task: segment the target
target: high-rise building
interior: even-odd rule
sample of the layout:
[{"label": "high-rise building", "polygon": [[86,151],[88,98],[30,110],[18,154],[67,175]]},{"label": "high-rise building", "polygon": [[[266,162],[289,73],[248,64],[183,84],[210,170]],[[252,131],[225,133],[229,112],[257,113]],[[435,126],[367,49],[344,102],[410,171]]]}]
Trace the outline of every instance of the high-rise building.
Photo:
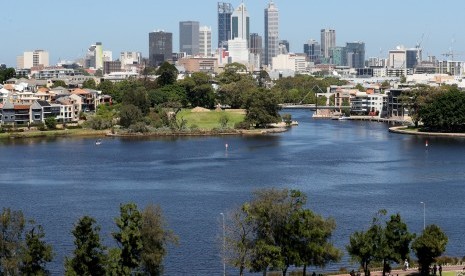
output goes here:
[{"label": "high-rise building", "polygon": [[199,54],[199,21],[183,21],[179,23],[179,47],[180,52],[186,52],[186,54],[194,56]]},{"label": "high-rise building", "polygon": [[251,54],[257,54],[261,56],[263,51],[263,46],[262,37],[256,33],[251,33],[250,36],[249,41],[250,47],[249,45],[249,50]]},{"label": "high-rise building", "polygon": [[17,59],[17,68],[20,69],[31,69],[31,67],[39,66],[43,66],[45,67],[49,66],[49,54],[47,51],[41,50],[34,50],[36,51],[28,52],[24,52],[22,56],[18,56]]},{"label": "high-rise building", "polygon": [[365,62],[365,43],[363,42],[347,42],[346,45],[346,55],[347,63],[346,65],[352,68],[364,68]]},{"label": "high-rise building", "polygon": [[334,46],[336,47],[331,47],[329,50],[329,58],[326,58],[326,62],[337,66],[346,66],[347,64],[347,60],[346,47]]},{"label": "high-rise building", "polygon": [[212,42],[211,31],[211,27],[205,26],[201,26],[199,30],[199,55],[203,56],[204,57],[208,57],[212,55]]},{"label": "high-rise building", "polygon": [[307,56],[308,57],[310,62],[311,62],[320,63],[321,49],[320,43],[313,39],[311,39],[306,43],[308,44],[304,44],[304,52]]},{"label": "high-rise building", "polygon": [[226,47],[227,45],[227,41],[232,38],[231,37],[231,17],[234,10],[233,11],[233,6],[229,3],[222,2],[218,2],[217,6],[218,16],[218,46],[219,48]]},{"label": "high-rise building", "polygon": [[328,59],[330,58],[330,54],[329,49],[336,46],[336,37],[335,30],[331,29],[321,29],[321,53],[324,58]]},{"label": "high-rise building", "polygon": [[249,15],[245,6],[242,2],[234,11],[231,16],[231,39],[238,38],[244,39],[248,41],[249,37],[250,21]]},{"label": "high-rise building", "polygon": [[156,67],[163,63],[163,62],[168,61],[172,59],[172,33],[161,31],[158,31],[149,33],[149,62],[150,66]]},{"label": "high-rise building", "polygon": [[102,43],[100,42],[96,42],[96,44],[91,45],[88,49],[85,59],[85,67],[88,68],[98,69],[102,70],[103,68],[104,56]]},{"label": "high-rise building", "polygon": [[[281,53],[286,54],[290,52],[290,45],[288,40],[280,40],[278,44],[279,44],[280,51],[282,51]],[[282,47],[282,50],[281,49]]]},{"label": "high-rise building", "polygon": [[277,56],[279,48],[279,15],[278,10],[276,6],[272,0],[268,3],[268,7],[265,9],[264,16],[265,21],[264,28],[265,28],[264,33],[265,38],[264,65],[271,65],[273,57]]},{"label": "high-rise building", "polygon": [[142,56],[140,52],[121,52],[120,57],[120,59],[122,66],[131,65],[136,65],[141,63],[142,61]]}]

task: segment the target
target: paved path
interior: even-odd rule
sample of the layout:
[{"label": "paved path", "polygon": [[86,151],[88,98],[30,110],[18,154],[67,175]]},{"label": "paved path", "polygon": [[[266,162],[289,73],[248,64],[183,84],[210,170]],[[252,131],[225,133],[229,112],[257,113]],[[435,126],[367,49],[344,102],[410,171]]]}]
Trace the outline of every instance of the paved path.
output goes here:
[{"label": "paved path", "polygon": [[[407,271],[403,270],[392,270],[390,274],[391,275],[399,276],[410,275],[414,275],[419,274],[418,267],[413,267],[415,268],[409,268]],[[448,271],[463,272],[464,270],[464,266],[462,265],[453,265],[449,266],[443,266],[443,272]],[[382,275],[382,271],[371,271],[371,276],[378,276]],[[341,276],[343,275],[347,276],[349,274],[341,274]],[[439,271],[437,275],[439,276]]]}]

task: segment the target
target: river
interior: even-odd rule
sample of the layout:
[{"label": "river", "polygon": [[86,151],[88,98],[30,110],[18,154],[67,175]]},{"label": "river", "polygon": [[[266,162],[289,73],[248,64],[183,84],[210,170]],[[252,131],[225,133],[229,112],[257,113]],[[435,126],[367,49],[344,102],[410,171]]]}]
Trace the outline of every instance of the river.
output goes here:
[{"label": "river", "polygon": [[[389,133],[387,124],[371,122],[312,120],[310,110],[287,110],[300,125],[287,132],[265,136],[185,137],[138,139],[106,138],[99,147],[90,138],[68,138],[0,141],[0,206],[23,210],[26,215],[44,226],[47,239],[53,246],[56,253],[54,260],[48,267],[54,276],[63,274],[63,260],[73,249],[73,238],[70,232],[78,218],[84,215],[92,215],[102,227],[101,235],[105,245],[114,246],[110,232],[115,231],[114,218],[119,214],[119,203],[134,202],[141,208],[150,203],[158,204],[163,208],[169,227],[181,238],[178,247],[170,247],[165,263],[165,275],[221,275],[223,267],[220,256],[222,227],[220,215],[250,199],[255,189],[268,187],[298,189],[308,194],[308,207],[326,217],[333,217],[338,225],[332,240],[341,250],[348,243],[349,235],[354,231],[366,229],[377,210],[386,208],[389,214],[399,212],[412,232],[421,233],[424,218],[427,224],[438,224],[449,237],[446,255],[461,256],[465,255],[465,220],[463,220],[465,191],[465,138],[429,138]],[[346,253],[342,261],[331,268],[351,267]],[[425,218],[423,214],[423,205],[419,202],[425,202]],[[430,147],[424,147],[427,139]]]}]

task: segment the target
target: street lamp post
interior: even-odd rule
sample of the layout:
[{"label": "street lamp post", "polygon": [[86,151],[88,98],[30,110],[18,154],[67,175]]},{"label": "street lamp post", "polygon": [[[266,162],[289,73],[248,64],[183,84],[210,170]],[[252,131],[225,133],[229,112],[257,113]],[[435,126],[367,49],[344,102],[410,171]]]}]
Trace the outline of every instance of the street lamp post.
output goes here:
[{"label": "street lamp post", "polygon": [[225,248],[226,244],[225,237],[225,220],[224,213],[220,213],[221,217],[222,215],[222,219],[223,237],[223,252],[222,256],[223,264],[223,276],[226,276],[226,271],[225,254]]},{"label": "street lamp post", "polygon": [[423,201],[419,203],[423,204],[423,220],[424,224],[423,222],[424,225],[423,230],[425,230],[425,225],[426,227],[425,220],[425,204],[426,206],[425,201],[424,203]]}]

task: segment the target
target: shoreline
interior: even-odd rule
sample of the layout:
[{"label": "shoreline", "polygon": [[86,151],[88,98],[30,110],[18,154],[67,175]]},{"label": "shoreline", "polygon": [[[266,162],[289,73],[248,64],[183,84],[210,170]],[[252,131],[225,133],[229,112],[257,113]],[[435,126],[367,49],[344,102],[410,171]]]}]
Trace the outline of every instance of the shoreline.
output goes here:
[{"label": "shoreline", "polygon": [[426,132],[419,132],[418,129],[410,130],[408,130],[408,127],[404,126],[394,126],[396,127],[391,127],[389,128],[389,132],[400,134],[416,135],[421,136],[427,136],[446,137],[450,137],[465,138],[465,133],[446,133]]},{"label": "shoreline", "polygon": [[221,136],[244,135],[250,136],[257,135],[263,135],[286,132],[289,128],[270,128],[268,129],[238,130],[213,131],[211,130],[200,130],[189,132],[177,132],[173,131],[163,132],[135,133],[111,133],[110,129],[102,130],[80,129],[50,130],[51,131],[26,131],[22,132],[0,133],[0,140],[21,139],[47,138],[74,137],[165,137],[188,136]]}]

